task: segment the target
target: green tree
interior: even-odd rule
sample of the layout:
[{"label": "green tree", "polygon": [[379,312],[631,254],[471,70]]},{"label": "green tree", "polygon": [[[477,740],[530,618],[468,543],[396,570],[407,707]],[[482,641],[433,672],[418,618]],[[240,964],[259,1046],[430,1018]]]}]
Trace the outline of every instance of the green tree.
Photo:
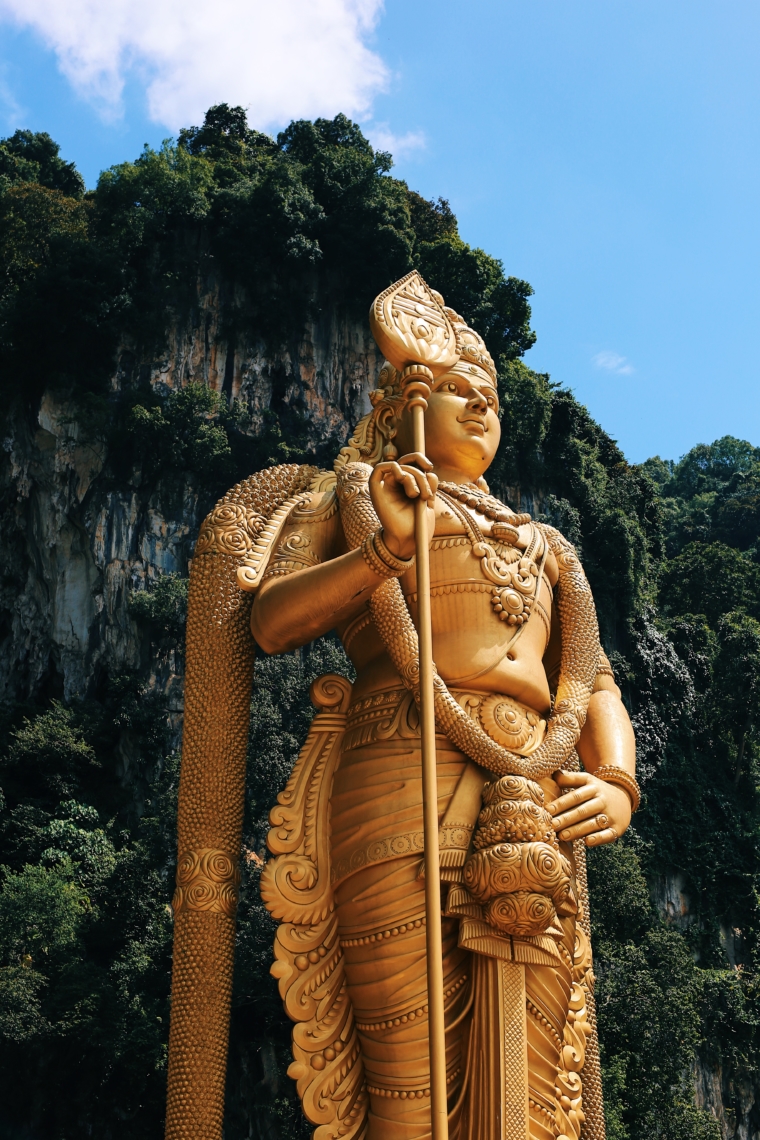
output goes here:
[{"label": "green tree", "polygon": [[254,173],[262,157],[273,157],[277,152],[277,143],[269,136],[248,127],[246,110],[239,106],[231,107],[225,103],[211,106],[206,113],[202,127],[185,128],[179,131],[178,143],[192,155],[204,157],[213,164],[215,183],[222,188]]},{"label": "green tree", "polygon": [[735,781],[737,785],[742,774],[747,745],[760,721],[760,622],[742,612],[730,612],[719,621],[717,627],[717,650],[714,669],[715,684],[714,695],[717,716],[730,726],[736,750],[736,768]]},{"label": "green tree", "polygon": [[747,470],[736,471],[726,485],[717,492],[713,505],[713,531],[718,540],[744,551],[753,551],[756,561],[760,539],[760,463],[755,463]]},{"label": "green tree", "polygon": [[760,449],[745,441],[732,436],[725,436],[711,444],[700,444],[690,450],[674,467],[671,485],[666,489],[666,493],[689,499],[702,492],[716,490],[728,483],[735,473],[747,471],[760,460]]},{"label": "green tree", "polygon": [[[110,252],[91,239],[92,203],[31,183],[19,183],[0,197],[0,259],[4,268],[0,280],[0,391],[4,392],[6,407],[20,398],[34,404],[46,385],[74,385],[80,395],[102,387],[112,367],[119,323],[128,309],[121,263]],[[29,353],[30,342],[35,344],[35,352]]]},{"label": "green tree", "polygon": [[12,136],[0,140],[0,188],[16,183],[35,183],[73,198],[81,198],[84,192],[84,181],[73,163],[65,162],[59,155],[60,149],[48,133],[17,129]]},{"label": "green tree", "polygon": [[353,312],[364,314],[377,292],[412,268],[413,237],[406,188],[403,184],[386,176],[392,165],[391,155],[374,150],[357,125],[341,114],[332,120],[296,121],[279,134],[277,141],[286,157],[299,165],[303,182],[311,191],[323,214],[316,231],[323,256],[328,285],[341,303]]},{"label": "green tree", "polygon": [[98,764],[95,750],[83,731],[81,719],[76,710],[54,700],[49,710],[25,721],[12,735],[2,764],[3,780],[6,792],[36,796],[49,795],[64,798],[71,795],[86,769]]},{"label": "green tree", "polygon": [[445,296],[446,303],[464,316],[483,337],[495,361],[500,368],[524,354],[535,343],[536,335],[530,327],[531,310],[528,299],[534,291],[528,283],[515,277],[505,277],[502,263],[481,250],[471,248],[458,235],[448,234],[433,242],[421,242],[419,248],[418,263],[423,276]]},{"label": "green tree", "polygon": [[704,614],[713,626],[721,616],[737,609],[743,609],[760,616],[760,568],[734,548],[715,542],[706,544],[695,542],[686,547],[683,551],[664,565],[659,582],[659,594],[664,614]]}]

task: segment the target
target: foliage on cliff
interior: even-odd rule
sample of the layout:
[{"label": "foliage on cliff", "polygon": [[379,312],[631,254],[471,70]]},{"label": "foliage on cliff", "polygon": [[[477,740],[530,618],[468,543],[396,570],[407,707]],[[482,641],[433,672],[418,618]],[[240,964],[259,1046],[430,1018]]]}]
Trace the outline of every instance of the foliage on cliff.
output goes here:
[{"label": "foliage on cliff", "polygon": [[[202,127],[182,130],[176,143],[168,139],[158,152],[147,147],[136,161],[123,163],[103,172],[93,193],[72,195],[74,177],[36,175],[35,163],[47,137],[26,132],[0,143],[0,253],[7,268],[0,284],[0,375],[10,395],[17,367],[23,366],[30,402],[51,382],[76,391],[104,392],[113,369],[113,354],[120,339],[130,338],[140,359],[161,347],[168,321],[191,305],[198,275],[221,269],[230,287],[228,330],[232,336],[261,338],[274,348],[300,329],[318,307],[335,306],[363,317],[377,292],[415,266],[446,284],[448,302],[466,313],[482,330],[496,359],[513,360],[533,344],[527,283],[505,275],[499,262],[462,241],[447,203],[430,204],[390,175],[391,155],[374,151],[357,126],[340,114],[334,120],[296,121],[274,139],[249,128],[241,108],[212,107]],[[30,361],[27,351],[29,337],[42,327],[46,333]]]},{"label": "foliage on cliff", "polygon": [[[90,194],[47,136],[21,132],[0,143],[0,380],[5,404],[21,397],[34,413],[44,385],[56,385],[78,401],[81,424],[96,422],[110,449],[109,478],[118,483],[137,470],[145,490],[191,478],[205,500],[264,464],[308,457],[299,422],[273,409],[254,433],[246,409],[198,385],[163,396],[139,377],[119,394],[110,391],[116,345],[130,340],[137,361],[161,350],[167,326],[194,301],[196,279],[213,270],[227,282],[227,335],[280,344],[320,305],[364,315],[374,293],[415,265],[485,337],[499,366],[504,438],[490,481],[504,497],[530,492],[543,514],[577,543],[595,592],[603,636],[636,728],[646,798],[629,838],[590,857],[609,1140],[709,1140],[715,1124],[695,1105],[690,1073],[696,1057],[722,1069],[726,1101],[757,1066],[760,1022],[758,733],[760,724],[760,449],[731,438],[696,447],[678,463],[654,459],[636,468],[570,394],[521,360],[532,341],[528,284],[505,275],[499,262],[463,242],[447,202],[429,202],[390,175],[390,157],[375,151],[347,118],[294,123],[275,140],[249,128],[242,110],[221,105],[164,147],[106,171]],[[165,714],[138,679],[101,678],[88,700],[69,704],[46,700],[6,709],[0,744],[0,1137],[94,1135],[121,1140],[160,1136],[165,1069],[176,760],[164,735]],[[308,682],[320,672],[348,668],[340,647],[329,641],[259,665],[252,709],[251,751],[226,1134],[284,1140],[308,1135],[286,1076],[289,1031],[268,973],[272,928],[255,891],[268,807],[286,778],[309,724]],[[181,647],[186,579],[166,576],[150,591],[133,595],[131,612],[147,644]],[[688,914],[655,906],[667,883],[680,883]]]},{"label": "foliage on cliff", "polygon": [[[30,706],[7,710],[3,726],[0,777],[4,795],[0,824],[1,887],[0,892],[0,1022],[0,1136],[61,1137],[79,1135],[124,1136],[157,1135],[163,1108],[171,928],[168,906],[169,870],[174,853],[170,821],[175,813],[178,758],[167,752],[164,710],[131,679],[117,678],[93,699],[68,707],[56,701],[44,709]],[[128,742],[132,741],[132,771],[125,773]]]}]

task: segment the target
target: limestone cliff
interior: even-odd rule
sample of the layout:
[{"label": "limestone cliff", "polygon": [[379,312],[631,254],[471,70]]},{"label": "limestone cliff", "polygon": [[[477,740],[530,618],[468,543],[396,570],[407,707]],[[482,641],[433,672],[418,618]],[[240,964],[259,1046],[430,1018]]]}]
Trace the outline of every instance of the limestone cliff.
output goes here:
[{"label": "limestone cliff", "polygon": [[[138,468],[125,480],[114,480],[106,430],[88,425],[82,409],[47,391],[36,409],[15,412],[5,432],[0,490],[3,506],[0,522],[0,630],[0,699],[29,699],[61,694],[66,700],[94,693],[103,674],[137,673],[166,696],[177,726],[182,706],[182,653],[148,645],[129,609],[130,598],[164,573],[185,574],[202,513],[208,508],[200,479],[193,475],[149,485]],[[223,313],[217,286],[202,294],[192,316],[169,329],[165,356],[157,361],[138,360],[129,345],[122,346],[111,386],[114,396],[139,378],[163,393],[197,381],[244,404],[251,414],[251,432],[259,430],[266,410],[292,408],[306,421],[309,450],[343,445],[351,427],[369,408],[368,395],[379,369],[378,354],[365,326],[331,316],[309,325],[303,338],[276,354],[267,354],[259,343],[231,344],[219,336]]]}]

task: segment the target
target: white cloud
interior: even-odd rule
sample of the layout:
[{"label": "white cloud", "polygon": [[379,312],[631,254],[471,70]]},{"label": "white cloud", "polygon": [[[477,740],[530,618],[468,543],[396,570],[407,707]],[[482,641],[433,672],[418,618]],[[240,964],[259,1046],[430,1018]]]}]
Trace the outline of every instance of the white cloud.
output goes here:
[{"label": "white cloud", "polygon": [[629,375],[635,372],[634,366],[628,362],[626,358],[612,351],[601,351],[592,358],[592,363],[597,367],[614,373],[620,375]]},{"label": "white cloud", "polygon": [[387,123],[363,124],[364,132],[376,150],[389,151],[393,156],[395,160],[400,160],[419,150],[425,149],[427,142],[423,131],[410,131],[400,135],[395,134]]},{"label": "white cloud", "polygon": [[246,106],[251,124],[260,129],[275,128],[295,117],[332,116],[341,111],[354,116],[367,116],[374,96],[387,85],[389,72],[382,59],[365,43],[381,13],[383,0],[199,0],[0,0],[0,18],[36,32],[56,54],[62,72],[81,96],[95,105],[106,120],[120,117],[125,79],[135,74],[145,83],[149,117],[173,130],[200,121],[207,107],[219,101]]}]

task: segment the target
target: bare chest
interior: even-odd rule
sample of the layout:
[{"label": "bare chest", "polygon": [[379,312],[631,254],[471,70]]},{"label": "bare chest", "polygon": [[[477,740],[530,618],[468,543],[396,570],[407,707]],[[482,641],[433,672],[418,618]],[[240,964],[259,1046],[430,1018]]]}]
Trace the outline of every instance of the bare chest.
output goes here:
[{"label": "bare chest", "polygon": [[[478,626],[485,616],[502,624],[502,635],[515,632],[528,621],[537,605],[541,610],[548,639],[552,591],[547,569],[547,548],[540,531],[532,524],[519,526],[505,525],[440,496],[436,504],[436,521],[434,537],[430,548],[431,586],[433,599],[470,594],[480,596],[480,603],[468,617],[472,620],[477,612]],[[416,603],[414,570],[406,574],[401,583],[408,600]],[[458,625],[472,607],[462,596]]]}]

